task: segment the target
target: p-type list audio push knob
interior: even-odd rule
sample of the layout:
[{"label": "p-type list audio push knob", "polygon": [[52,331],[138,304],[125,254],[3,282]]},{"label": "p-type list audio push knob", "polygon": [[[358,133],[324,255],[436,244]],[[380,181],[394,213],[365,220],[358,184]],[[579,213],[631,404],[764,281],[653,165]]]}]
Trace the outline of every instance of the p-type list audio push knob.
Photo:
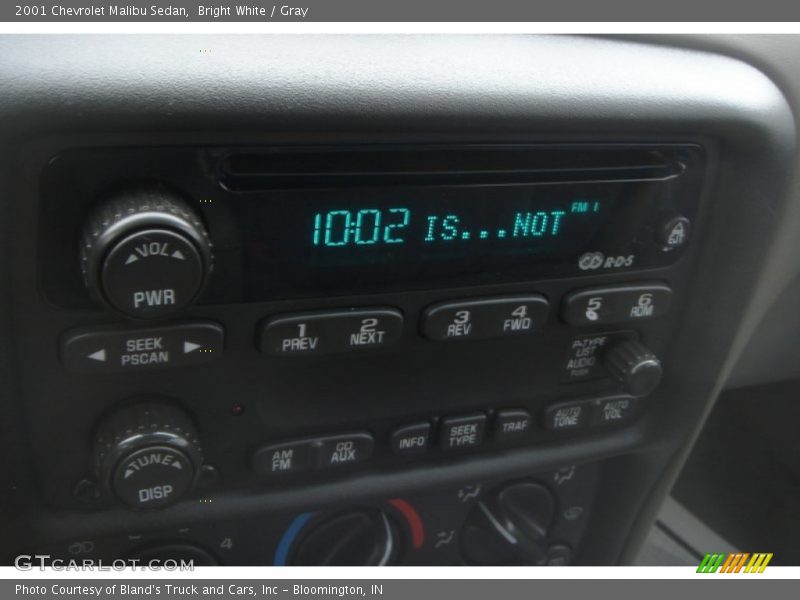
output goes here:
[{"label": "p-type list audio push knob", "polygon": [[191,303],[204,287],[212,268],[211,246],[206,229],[197,213],[178,195],[157,184],[117,194],[104,203],[91,215],[85,228],[81,248],[81,265],[85,283],[95,296],[114,309],[132,318],[155,319],[172,315]]},{"label": "p-type list audio push knob", "polygon": [[181,408],[166,402],[153,401],[130,405],[114,413],[101,423],[97,430],[94,444],[95,466],[101,484],[123,503],[135,509],[158,509],[174,504],[195,486],[202,463],[202,453],[197,432],[189,416]]},{"label": "p-type list audio push knob", "polygon": [[643,397],[653,392],[660,382],[662,374],[662,367],[658,357],[640,342],[630,340],[621,342],[611,347],[605,357],[604,364],[606,369],[612,377],[622,384],[626,392],[635,397]]}]

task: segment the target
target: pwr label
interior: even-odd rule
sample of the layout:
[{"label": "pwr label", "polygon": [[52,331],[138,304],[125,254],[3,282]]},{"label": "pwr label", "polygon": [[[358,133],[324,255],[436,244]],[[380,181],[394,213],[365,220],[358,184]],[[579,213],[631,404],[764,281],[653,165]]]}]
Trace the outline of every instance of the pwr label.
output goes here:
[{"label": "pwr label", "polygon": [[175,290],[172,288],[163,288],[165,289],[143,290],[133,292],[133,304],[134,308],[153,307],[174,305],[177,303]]}]

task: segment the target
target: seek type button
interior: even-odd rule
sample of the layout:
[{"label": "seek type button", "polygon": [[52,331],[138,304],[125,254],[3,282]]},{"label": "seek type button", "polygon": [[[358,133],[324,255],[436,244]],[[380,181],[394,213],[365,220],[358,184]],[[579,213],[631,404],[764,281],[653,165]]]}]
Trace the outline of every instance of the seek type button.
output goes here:
[{"label": "seek type button", "polygon": [[293,356],[316,355],[382,348],[396,343],[402,335],[403,316],[398,310],[391,308],[366,309],[301,313],[293,315],[280,316],[269,319],[260,328],[259,347],[262,352],[276,356]]},{"label": "seek type button", "polygon": [[321,438],[316,441],[318,448],[318,468],[322,469],[339,467],[362,462],[368,459],[372,454],[374,443],[373,436],[365,431],[356,433],[335,435]]},{"label": "seek type button", "polygon": [[112,327],[90,328],[71,331],[63,336],[61,344],[61,355],[64,365],[71,370],[85,372],[106,372],[139,370],[189,365],[207,362],[222,355],[224,334],[221,325],[211,322],[192,322],[163,327],[142,329],[127,329]]},{"label": "seek type button", "polygon": [[525,296],[507,296],[436,304],[426,309],[422,321],[422,332],[428,339],[442,341],[511,337],[532,334],[543,326],[548,310],[548,303],[545,297],[540,295],[527,295]]},{"label": "seek type button", "polygon": [[442,420],[439,440],[441,448],[448,451],[473,448],[480,446],[482,444],[487,416],[483,413],[474,413],[471,414],[445,418]]}]

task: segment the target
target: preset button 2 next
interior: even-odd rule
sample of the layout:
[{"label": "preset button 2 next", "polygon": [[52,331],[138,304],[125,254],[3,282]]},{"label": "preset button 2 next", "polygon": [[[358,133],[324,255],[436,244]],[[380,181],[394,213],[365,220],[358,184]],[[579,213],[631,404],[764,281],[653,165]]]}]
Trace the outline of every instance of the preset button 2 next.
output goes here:
[{"label": "preset button 2 next", "polygon": [[398,310],[391,308],[376,308],[302,313],[274,317],[266,321],[261,327],[259,337],[259,347],[262,352],[276,356],[304,356],[347,352],[382,348],[396,343],[401,338],[403,321],[402,315]]}]

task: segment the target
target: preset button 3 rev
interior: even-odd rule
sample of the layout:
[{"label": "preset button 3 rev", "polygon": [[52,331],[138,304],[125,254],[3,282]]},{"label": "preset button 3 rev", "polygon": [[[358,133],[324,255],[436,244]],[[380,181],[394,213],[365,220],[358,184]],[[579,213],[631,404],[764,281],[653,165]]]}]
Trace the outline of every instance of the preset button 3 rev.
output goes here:
[{"label": "preset button 3 rev", "polygon": [[422,332],[427,339],[444,341],[513,337],[532,334],[542,328],[548,312],[548,302],[544,296],[534,294],[522,296],[508,296],[442,303],[431,306],[425,310],[422,323]]}]

